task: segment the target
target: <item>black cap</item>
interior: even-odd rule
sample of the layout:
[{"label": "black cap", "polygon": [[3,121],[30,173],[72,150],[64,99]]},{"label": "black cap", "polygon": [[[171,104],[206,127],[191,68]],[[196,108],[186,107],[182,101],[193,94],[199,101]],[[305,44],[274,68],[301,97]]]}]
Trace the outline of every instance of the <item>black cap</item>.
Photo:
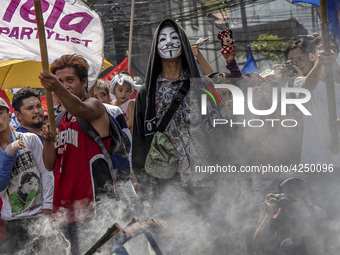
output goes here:
[{"label": "black cap", "polygon": [[299,179],[305,182],[305,183],[309,183],[307,182],[307,178],[305,174],[301,172],[296,172],[292,171],[294,172],[285,172],[280,174],[279,179],[278,185],[279,189],[281,187],[289,181],[293,179]]}]

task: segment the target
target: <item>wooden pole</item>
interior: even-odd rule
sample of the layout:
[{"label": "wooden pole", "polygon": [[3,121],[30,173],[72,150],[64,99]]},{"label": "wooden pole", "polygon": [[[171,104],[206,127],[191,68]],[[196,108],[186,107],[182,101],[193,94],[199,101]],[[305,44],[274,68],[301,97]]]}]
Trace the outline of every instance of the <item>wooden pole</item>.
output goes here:
[{"label": "wooden pole", "polygon": [[[41,55],[41,59],[43,72],[48,73],[49,71],[49,67],[47,49],[43,18],[42,13],[41,3],[40,0],[34,0],[35,11],[36,15],[37,26],[39,38],[40,51]],[[50,131],[52,134],[56,134],[56,127],[54,115],[53,101],[52,96],[52,92],[48,90],[45,90],[47,106],[48,110],[49,121]]]},{"label": "wooden pole", "polygon": [[120,230],[118,227],[119,226],[118,223],[114,223],[109,229],[108,228],[106,232],[90,249],[84,254],[87,255],[91,255],[97,252],[98,249],[103,245],[110,239],[117,234]]},{"label": "wooden pole", "polygon": [[130,25],[129,41],[128,58],[128,72],[131,76],[131,62],[132,46],[133,30],[134,11],[135,1],[136,0],[132,0],[131,6],[131,10]]},{"label": "wooden pole", "polygon": [[[335,92],[334,82],[333,63],[328,63],[324,65],[327,93],[329,120],[331,122],[335,122],[337,119],[336,107]],[[325,52],[331,53],[330,44],[330,39],[328,19],[327,8],[327,0],[320,0],[319,2],[320,6],[321,22],[322,36],[323,48]],[[331,152],[335,153],[339,151],[339,146],[338,135],[337,131],[331,130]]]}]

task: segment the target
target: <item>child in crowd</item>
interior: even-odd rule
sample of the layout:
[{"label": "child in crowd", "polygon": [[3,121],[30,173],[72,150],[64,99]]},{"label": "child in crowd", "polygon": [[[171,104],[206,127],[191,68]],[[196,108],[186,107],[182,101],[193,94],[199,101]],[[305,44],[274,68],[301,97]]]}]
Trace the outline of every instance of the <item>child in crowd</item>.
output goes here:
[{"label": "child in crowd", "polygon": [[[109,104],[111,103],[111,99],[112,101],[114,99],[112,94],[110,92],[109,85],[102,79],[98,79],[95,84],[91,87],[87,94],[87,97],[93,97],[95,98],[102,103]],[[112,95],[112,99],[111,98]]]},{"label": "child in crowd", "polygon": [[129,129],[132,135],[133,120],[134,114],[135,99],[130,99],[130,95],[131,95],[134,89],[134,82],[131,76],[124,72],[116,75],[114,77],[111,81],[110,86],[111,92],[115,95],[116,99],[111,102],[114,106],[119,106],[123,112]]}]

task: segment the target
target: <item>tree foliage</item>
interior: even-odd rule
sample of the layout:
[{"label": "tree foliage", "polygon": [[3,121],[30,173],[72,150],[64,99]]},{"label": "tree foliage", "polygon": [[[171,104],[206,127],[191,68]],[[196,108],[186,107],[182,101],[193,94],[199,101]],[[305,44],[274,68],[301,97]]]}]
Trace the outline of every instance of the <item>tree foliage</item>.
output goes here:
[{"label": "tree foliage", "polygon": [[211,14],[220,11],[227,11],[227,5],[220,0],[203,0],[204,3],[207,8],[207,13]]},{"label": "tree foliage", "polygon": [[80,0],[83,2],[88,6],[91,8],[94,4],[95,4],[96,0]]},{"label": "tree foliage", "polygon": [[290,40],[284,42],[285,38],[280,38],[276,35],[272,35],[267,33],[265,34],[260,34],[257,40],[257,41],[251,43],[251,49],[254,51],[258,52],[263,55],[269,57],[271,61],[277,62],[281,62],[284,58],[284,52],[288,46],[291,42],[293,38],[289,39]]}]

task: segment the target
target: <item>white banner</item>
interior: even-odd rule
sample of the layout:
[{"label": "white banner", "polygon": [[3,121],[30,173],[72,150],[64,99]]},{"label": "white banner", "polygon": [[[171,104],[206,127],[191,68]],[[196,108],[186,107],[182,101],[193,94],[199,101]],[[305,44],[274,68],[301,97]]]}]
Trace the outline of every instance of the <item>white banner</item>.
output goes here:
[{"label": "white banner", "polygon": [[[65,54],[78,54],[83,56],[88,62],[90,67],[89,74],[89,88],[94,84],[102,68],[103,61],[104,35],[102,24],[99,15],[79,0],[41,0],[42,9],[45,27],[45,32],[49,63]],[[0,59],[6,60],[17,59],[36,61],[41,61],[40,51],[34,6],[34,0],[0,0],[1,4],[0,13]]]}]

